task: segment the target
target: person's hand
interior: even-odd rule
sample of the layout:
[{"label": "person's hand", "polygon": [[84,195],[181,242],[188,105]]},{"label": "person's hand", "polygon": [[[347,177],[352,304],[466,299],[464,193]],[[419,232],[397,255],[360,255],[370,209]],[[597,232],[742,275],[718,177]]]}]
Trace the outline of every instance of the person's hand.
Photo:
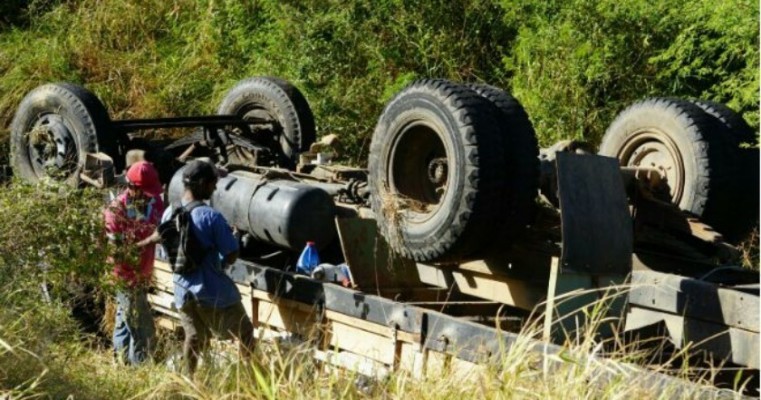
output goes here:
[{"label": "person's hand", "polygon": [[140,241],[135,244],[139,248],[155,243],[158,243],[160,240],[160,236],[158,232],[158,229],[151,234],[151,235]]},{"label": "person's hand", "polygon": [[232,233],[236,240],[240,241],[242,237],[243,233],[242,231],[237,228],[237,226],[233,225],[232,226]]}]

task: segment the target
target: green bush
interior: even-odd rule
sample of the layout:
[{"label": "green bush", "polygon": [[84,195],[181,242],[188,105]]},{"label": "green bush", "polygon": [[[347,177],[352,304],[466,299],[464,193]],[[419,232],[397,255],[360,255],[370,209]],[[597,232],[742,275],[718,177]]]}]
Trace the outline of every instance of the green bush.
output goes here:
[{"label": "green bush", "polygon": [[[102,99],[114,119],[211,114],[224,94],[237,80],[256,75],[278,76],[294,82],[305,94],[315,113],[319,134],[338,133],[344,140],[347,162],[365,164],[370,136],[385,102],[411,80],[426,77],[485,82],[508,89],[525,105],[543,146],[567,137],[597,142],[616,113],[636,99],[651,95],[701,98],[726,103],[741,113],[756,130],[759,125],[759,3],[748,0],[615,1],[611,0],[371,0],[256,0],[9,0],[0,3],[0,165],[8,162],[8,128],[18,103],[32,88],[48,82],[69,81],[85,85]],[[264,397],[278,392],[285,397],[364,397],[354,391],[351,379],[317,381],[307,368],[292,380],[286,367],[274,376],[246,375],[242,387],[233,368],[224,380],[212,374],[201,387],[158,368],[110,368],[109,352],[90,352],[81,343],[64,303],[42,307],[39,285],[43,279],[58,289],[74,282],[101,286],[108,281],[107,247],[102,224],[103,193],[94,190],[76,191],[60,186],[26,186],[14,184],[0,189],[0,365],[0,398],[9,390],[12,397],[34,396],[100,398],[147,397],[222,397],[234,386],[239,397]],[[575,390],[588,396],[588,376],[578,373],[554,385],[518,374],[486,382],[504,388],[504,393],[522,392],[567,395]],[[457,378],[420,386],[401,377],[392,381],[379,395],[423,397],[454,397],[487,387],[447,386]],[[538,377],[523,363],[515,363],[517,369]],[[332,387],[338,392],[326,394],[322,387]],[[756,261],[757,247],[747,250]]]},{"label": "green bush", "polygon": [[65,185],[43,184],[35,186],[13,184],[0,189],[0,234],[0,264],[13,266],[15,273],[1,275],[0,283],[22,277],[50,282],[54,288],[61,288],[71,284],[74,277],[78,283],[99,286],[108,281],[110,268],[106,262],[109,250],[105,235],[102,211],[106,203],[103,193],[91,189],[77,190]]},{"label": "green bush", "polygon": [[511,72],[513,92],[524,104],[533,120],[544,144],[564,138],[575,138],[597,143],[615,114],[634,101],[647,96],[666,96],[708,99],[724,103],[741,112],[752,125],[758,127],[758,3],[749,1],[725,2],[711,0],[676,2],[654,1],[577,0],[542,4],[526,0],[508,0],[501,3],[508,12],[506,24],[521,25],[519,36],[512,50],[505,58],[505,68]]},{"label": "green bush", "polygon": [[405,0],[349,0],[277,1],[145,0],[126,2],[115,0],[47,1],[7,3],[8,11],[27,21],[0,32],[0,130],[6,129],[21,97],[35,86],[52,81],[73,81],[88,86],[106,103],[115,119],[213,113],[224,92],[240,79],[254,75],[276,75],[292,81],[304,91],[315,112],[319,134],[338,133],[344,138],[350,163],[364,164],[370,135],[385,102],[410,80],[422,77],[440,77],[463,81],[485,81],[511,90],[526,107],[544,145],[565,137],[597,142],[614,115],[632,101],[649,95],[698,97],[726,103],[739,110],[754,127],[758,127],[758,3],[744,0],[729,3],[718,0],[666,2],[595,0],[552,1],[518,0],[465,0],[416,2]]},{"label": "green bush", "polygon": [[14,27],[27,27],[37,15],[45,13],[55,6],[61,4],[62,0],[5,0],[0,3],[0,31]]}]

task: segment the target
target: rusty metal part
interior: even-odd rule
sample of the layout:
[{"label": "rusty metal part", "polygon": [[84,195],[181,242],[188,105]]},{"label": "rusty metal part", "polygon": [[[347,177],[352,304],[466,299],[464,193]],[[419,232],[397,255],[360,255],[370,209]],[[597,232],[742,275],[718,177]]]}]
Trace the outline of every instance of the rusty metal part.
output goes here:
[{"label": "rusty metal part", "polygon": [[649,224],[657,226],[663,229],[678,231],[689,234],[704,241],[712,243],[723,243],[723,236],[708,225],[678,208],[675,204],[660,199],[655,197],[652,192],[648,190],[648,185],[641,186],[633,199],[635,221],[640,224]]},{"label": "rusty metal part", "polygon": [[191,143],[186,150],[183,151],[183,152],[178,158],[179,161],[184,162],[188,159],[195,149],[196,149],[197,145],[196,143]]},{"label": "rusty metal part", "polygon": [[446,185],[448,173],[448,166],[446,157],[439,157],[433,159],[429,162],[428,169],[428,177],[433,184],[438,187],[441,187]]},{"label": "rusty metal part", "polygon": [[667,135],[657,130],[640,132],[632,136],[633,139],[626,142],[619,152],[619,158],[622,166],[639,168],[656,169],[668,186],[671,200],[674,204],[679,204],[682,198],[684,190],[684,162],[675,142]]},{"label": "rusty metal part", "polygon": [[364,169],[339,165],[316,165],[315,163],[314,167],[308,174],[316,178],[326,180],[332,182],[344,182],[352,180],[358,180],[367,181],[367,170]]},{"label": "rusty metal part", "polygon": [[641,167],[620,167],[621,174],[624,181],[624,185],[630,197],[634,196],[636,191],[645,191],[649,193],[654,197],[666,201],[670,201],[670,189],[661,169]]},{"label": "rusty metal part", "polygon": [[78,163],[78,153],[74,134],[60,115],[56,114],[45,114],[38,119],[29,133],[28,147],[31,160],[35,167],[49,176],[68,176],[76,171]]},{"label": "rusty metal part", "polygon": [[653,224],[665,229],[674,230],[689,234],[694,237],[710,243],[719,244],[723,243],[723,236],[708,225],[693,217],[687,215],[678,209],[674,209],[670,203],[652,202],[641,202],[637,210],[637,218],[641,221],[647,221],[647,223]]},{"label": "rusty metal part", "polygon": [[698,350],[710,353],[716,361],[727,360],[739,365],[755,369],[760,368],[759,355],[759,296],[757,282],[755,294],[726,288],[698,279],[652,271],[633,271],[632,288],[629,294],[630,311],[626,321],[626,330],[634,330],[661,321],[665,322],[667,337],[676,348],[682,348],[690,343],[693,351]]},{"label": "rusty metal part", "polygon": [[[724,236],[699,219],[682,210],[672,202],[672,193],[662,168],[634,167],[621,167],[621,173],[632,207],[632,212],[635,223],[635,242],[640,247],[659,247],[686,258],[703,261],[713,259],[723,262],[732,262],[738,259],[740,253],[738,249],[724,241]],[[711,246],[696,246],[690,243],[689,238],[695,238]]]},{"label": "rusty metal part", "polygon": [[275,153],[279,150],[273,148],[272,143],[260,142],[258,133],[262,130],[271,131],[271,119],[247,116],[246,119],[238,116],[226,115],[212,115],[208,116],[122,120],[112,121],[113,127],[122,135],[132,132],[149,129],[162,129],[200,127],[190,135],[179,139],[163,148],[168,151],[177,148],[188,146],[178,158],[182,161],[187,159],[199,148],[205,147],[211,149],[213,158],[218,162],[225,164],[232,162],[238,164],[271,166],[275,163],[276,155],[269,153]]},{"label": "rusty metal part", "polygon": [[184,117],[173,117],[149,119],[142,119],[120,120],[112,121],[113,127],[125,133],[148,129],[182,128],[202,126],[208,128],[220,128],[228,126],[234,126],[246,131],[250,131],[249,125],[259,123],[265,123],[269,121],[263,119],[245,120],[237,116],[225,115],[214,115],[210,116]]},{"label": "rusty metal part", "polygon": [[97,188],[102,188],[112,186],[115,182],[115,178],[113,160],[107,154],[98,152],[100,153],[87,153],[84,166],[78,177],[86,183]]}]

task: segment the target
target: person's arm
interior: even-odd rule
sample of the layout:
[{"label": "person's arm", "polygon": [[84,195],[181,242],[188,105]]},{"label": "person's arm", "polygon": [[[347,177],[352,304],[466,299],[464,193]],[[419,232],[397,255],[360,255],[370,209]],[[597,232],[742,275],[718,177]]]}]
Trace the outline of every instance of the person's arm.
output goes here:
[{"label": "person's arm", "polygon": [[153,208],[152,213],[150,216],[151,222],[156,228],[149,236],[137,242],[136,247],[141,248],[153,244],[159,243],[161,239],[160,235],[158,231],[158,226],[169,217],[171,217],[171,211],[168,209],[165,210],[162,200],[158,197],[152,197]]},{"label": "person's arm", "polygon": [[224,256],[223,263],[223,268],[225,268],[228,266],[232,265],[237,259],[239,255],[239,251],[237,250]]},{"label": "person's arm", "polygon": [[135,244],[139,248],[152,244],[157,243],[160,241],[160,236],[158,230],[155,230],[151,235],[140,241]]},{"label": "person's arm", "polygon": [[239,255],[239,250],[238,241],[233,232],[230,226],[221,214],[216,214],[213,220],[212,226],[215,245],[219,252],[223,257],[223,269],[235,262]]}]

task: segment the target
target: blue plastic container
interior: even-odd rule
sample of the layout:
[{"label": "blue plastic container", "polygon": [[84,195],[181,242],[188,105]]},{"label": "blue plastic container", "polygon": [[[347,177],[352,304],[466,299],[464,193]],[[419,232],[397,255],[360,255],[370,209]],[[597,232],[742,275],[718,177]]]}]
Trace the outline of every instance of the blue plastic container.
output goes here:
[{"label": "blue plastic container", "polygon": [[308,241],[299,258],[296,265],[296,271],[303,274],[310,275],[316,266],[320,264],[319,256],[316,248],[314,242]]}]

